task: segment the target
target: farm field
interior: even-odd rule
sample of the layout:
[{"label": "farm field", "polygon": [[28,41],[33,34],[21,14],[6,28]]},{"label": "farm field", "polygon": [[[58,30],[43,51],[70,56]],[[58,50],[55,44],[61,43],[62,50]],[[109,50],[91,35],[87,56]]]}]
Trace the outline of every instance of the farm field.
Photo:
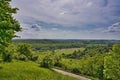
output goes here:
[{"label": "farm field", "polygon": [[63,54],[61,53],[67,54],[71,54],[75,51],[79,51],[78,50],[82,51],[86,48],[68,48],[64,49],[58,49],[54,51],[58,54]]}]

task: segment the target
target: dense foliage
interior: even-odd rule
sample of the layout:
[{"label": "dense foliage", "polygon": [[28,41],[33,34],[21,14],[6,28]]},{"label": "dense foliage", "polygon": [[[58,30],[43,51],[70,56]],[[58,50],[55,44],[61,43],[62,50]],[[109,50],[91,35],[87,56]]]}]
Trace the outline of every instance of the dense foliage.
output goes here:
[{"label": "dense foliage", "polygon": [[61,56],[53,54],[49,54],[51,55],[46,55],[41,62],[41,65],[42,67],[51,68],[55,66],[59,66],[60,64]]},{"label": "dense foliage", "polygon": [[[96,78],[99,78],[97,79],[104,80],[118,80],[120,76],[119,75],[120,56],[119,57],[120,44],[114,45],[113,48],[107,46],[87,47],[83,50],[78,49],[78,50],[73,51],[73,53],[60,53],[56,51],[55,52],[55,53],[50,55],[44,56],[43,61],[42,60],[43,64],[46,60],[46,64],[45,65],[52,65],[52,67],[58,67],[62,69],[76,74],[80,74],[90,76],[95,78],[95,79],[93,80],[97,80]],[[58,62],[58,66],[57,64],[56,66],[54,61],[57,61],[54,58],[55,54],[56,56],[60,56],[61,58]],[[43,66],[45,67],[47,66]]]},{"label": "dense foliage", "polygon": [[15,14],[18,9],[16,8],[12,8],[10,5],[11,0],[0,0],[0,45],[5,45],[9,43],[14,36],[15,38],[15,32],[17,32],[21,30],[20,26],[17,20],[13,18],[12,14]]},{"label": "dense foliage", "polygon": [[6,56],[6,58],[9,57],[11,57],[3,51],[6,51],[4,50],[6,46],[8,46],[12,39],[12,38],[16,37],[15,33],[21,30],[20,26],[17,20],[15,19],[14,19],[12,15],[15,14],[18,9],[19,8],[12,8],[10,5],[11,0],[0,0],[0,53],[2,53],[4,59]]},{"label": "dense foliage", "polygon": [[32,56],[32,52],[31,45],[27,44],[20,44],[16,47],[19,47],[17,49],[18,55],[18,59],[23,60],[31,59]]},{"label": "dense foliage", "polygon": [[112,49],[107,55],[105,58],[104,65],[104,69],[105,67],[104,71],[105,77],[108,79],[115,80],[119,80],[120,78],[120,44],[115,44]]},{"label": "dense foliage", "polygon": [[78,50],[77,52],[76,50],[71,54],[69,54],[64,57],[69,58],[77,59],[88,56],[91,57],[96,55],[97,54],[103,54],[107,52],[110,52],[108,51],[112,48],[111,47],[105,46],[95,46],[97,47],[93,46],[94,47],[87,47],[82,51]]}]

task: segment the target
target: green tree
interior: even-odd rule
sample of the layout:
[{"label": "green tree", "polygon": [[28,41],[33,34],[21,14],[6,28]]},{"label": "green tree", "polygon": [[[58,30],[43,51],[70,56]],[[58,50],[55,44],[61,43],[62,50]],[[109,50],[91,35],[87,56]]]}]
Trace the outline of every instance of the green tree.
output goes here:
[{"label": "green tree", "polygon": [[61,58],[61,56],[54,53],[50,53],[52,54],[45,56],[41,62],[41,66],[43,67],[50,68],[55,66],[59,66],[60,67],[61,66],[60,62]]},{"label": "green tree", "polygon": [[7,45],[10,41],[11,43],[12,38],[14,38],[16,36],[15,33],[21,30],[19,23],[16,19],[13,18],[12,14],[15,14],[18,9],[19,8],[12,8],[10,5],[11,0],[0,0],[0,45]]},{"label": "green tree", "polygon": [[19,44],[17,48],[17,53],[18,51],[20,57],[22,54],[22,59],[24,54],[24,58],[25,56],[29,59],[31,59],[32,55],[32,49],[30,44]]},{"label": "green tree", "polygon": [[41,65],[42,67],[49,68],[53,67],[55,63],[53,57],[49,55],[48,56],[44,56],[46,57],[42,60]]},{"label": "green tree", "polygon": [[9,45],[10,42],[11,44],[12,38],[16,37],[15,33],[19,31],[21,31],[20,25],[18,21],[15,19],[14,19],[12,15],[16,13],[18,9],[19,8],[12,8],[10,5],[11,0],[0,0],[0,54],[1,52],[4,57],[5,51],[5,47]]},{"label": "green tree", "polygon": [[13,44],[9,44],[11,45],[8,45],[5,49],[4,53],[2,57],[3,57],[3,61],[8,62],[12,61],[12,59],[16,57],[16,48]]},{"label": "green tree", "polygon": [[120,44],[115,44],[112,49],[104,59],[104,66],[105,70],[104,68],[104,74],[107,79],[115,80],[119,80],[120,78]]}]

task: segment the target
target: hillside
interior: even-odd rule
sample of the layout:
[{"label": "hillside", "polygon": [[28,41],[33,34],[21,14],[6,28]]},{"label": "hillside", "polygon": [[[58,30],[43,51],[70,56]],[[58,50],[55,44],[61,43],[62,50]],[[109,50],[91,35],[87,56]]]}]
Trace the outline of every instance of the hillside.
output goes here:
[{"label": "hillside", "polygon": [[39,67],[39,65],[35,63],[31,62],[14,61],[10,63],[1,63],[0,66],[1,66],[0,71],[0,80],[78,80],[73,78],[72,78],[68,76],[65,76],[63,75],[48,69]]}]

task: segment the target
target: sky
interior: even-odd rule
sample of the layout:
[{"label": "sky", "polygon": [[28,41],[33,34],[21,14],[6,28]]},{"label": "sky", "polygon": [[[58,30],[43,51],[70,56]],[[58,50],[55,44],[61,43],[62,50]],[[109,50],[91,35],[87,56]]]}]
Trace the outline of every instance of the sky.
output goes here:
[{"label": "sky", "polygon": [[18,32],[17,34],[19,37],[20,35],[22,39],[111,39],[120,40],[120,0],[12,0],[11,4],[13,8],[14,7],[20,8],[19,9],[18,13],[13,16],[19,21],[22,28],[22,32]]}]

